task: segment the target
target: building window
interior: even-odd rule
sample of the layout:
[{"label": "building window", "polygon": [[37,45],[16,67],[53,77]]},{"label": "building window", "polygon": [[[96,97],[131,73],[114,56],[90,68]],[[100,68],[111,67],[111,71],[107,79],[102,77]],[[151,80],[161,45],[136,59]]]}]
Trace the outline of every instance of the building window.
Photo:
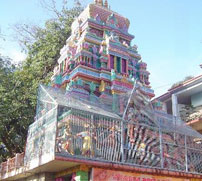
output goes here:
[{"label": "building window", "polygon": [[116,66],[117,64],[116,69],[119,74],[120,72],[121,74],[121,58],[119,57],[117,57],[117,59]]},{"label": "building window", "polygon": [[94,61],[92,56],[91,58],[91,62],[90,63],[93,67],[94,65]]},{"label": "building window", "polygon": [[97,59],[96,63],[96,67],[97,69],[101,68],[101,63],[99,59]]},{"label": "building window", "polygon": [[122,73],[126,73],[126,59],[122,59]]},{"label": "building window", "polygon": [[86,55],[84,59],[85,61],[85,65],[88,65],[88,57]]},{"label": "building window", "polygon": [[112,55],[110,55],[110,69],[114,69],[114,56]]}]

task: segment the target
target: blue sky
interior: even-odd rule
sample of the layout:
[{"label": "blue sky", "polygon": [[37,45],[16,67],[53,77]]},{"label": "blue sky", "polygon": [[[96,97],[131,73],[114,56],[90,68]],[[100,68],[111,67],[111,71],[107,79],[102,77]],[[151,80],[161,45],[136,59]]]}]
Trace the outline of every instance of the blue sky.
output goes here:
[{"label": "blue sky", "polygon": [[[123,15],[129,19],[131,23],[129,32],[135,36],[134,42],[138,47],[139,52],[142,56],[142,60],[148,64],[148,69],[151,73],[150,80],[152,87],[157,95],[164,93],[171,85],[189,75],[199,75],[202,71],[199,66],[202,62],[202,1],[200,0],[120,0],[108,0],[112,10],[113,10]],[[9,56],[15,60],[18,61],[25,57],[21,52],[21,50],[12,35],[13,33],[11,26],[16,23],[21,22],[33,22],[37,24],[43,25],[46,19],[50,17],[49,13],[41,7],[39,0],[0,0],[0,21],[1,33],[5,35],[6,41],[0,40],[0,53]],[[87,0],[81,0],[82,4],[87,4],[93,1]],[[59,5],[61,0],[57,0]]]}]

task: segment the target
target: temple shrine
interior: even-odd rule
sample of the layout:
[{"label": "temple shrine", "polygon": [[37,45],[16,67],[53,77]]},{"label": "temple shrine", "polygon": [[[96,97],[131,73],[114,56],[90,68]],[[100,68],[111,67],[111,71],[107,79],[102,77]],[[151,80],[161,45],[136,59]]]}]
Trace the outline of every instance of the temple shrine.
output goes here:
[{"label": "temple shrine", "polygon": [[162,111],[162,104],[157,101],[152,104],[151,99],[155,96],[149,81],[149,74],[146,63],[142,61],[141,57],[138,53],[136,45],[131,45],[131,41],[135,38],[128,31],[130,23],[128,19],[111,10],[107,0],[96,0],[88,6],[72,24],[72,34],[67,40],[65,45],[62,49],[49,86],[40,85],[38,91],[36,119],[29,127],[25,149],[24,153],[18,154],[13,158],[1,164],[0,175],[0,180],[37,181],[129,181],[202,181],[202,135],[194,130],[179,119]]},{"label": "temple shrine", "polygon": [[81,14],[78,18],[72,25],[72,34],[68,39],[65,46],[61,50],[61,56],[58,61],[58,66],[54,69],[53,86],[63,88],[67,90],[71,89],[84,97],[95,96],[98,98],[105,100],[111,95],[115,97],[132,89],[134,83],[134,79],[136,79],[142,84],[141,89],[143,93],[151,98],[154,96],[154,92],[149,85],[149,73],[147,70],[147,64],[141,61],[141,57],[138,53],[136,45],[131,46],[131,42],[134,36],[128,33],[128,30],[130,23],[128,19],[110,10],[107,1],[105,1],[104,5],[102,1],[96,1],[94,4],[90,4]]}]

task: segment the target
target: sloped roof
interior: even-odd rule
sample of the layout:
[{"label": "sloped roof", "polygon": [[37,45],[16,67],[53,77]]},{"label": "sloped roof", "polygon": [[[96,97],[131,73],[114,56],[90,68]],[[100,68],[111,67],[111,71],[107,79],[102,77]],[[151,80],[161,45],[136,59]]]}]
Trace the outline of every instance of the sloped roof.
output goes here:
[{"label": "sloped roof", "polygon": [[68,92],[64,90],[57,88],[41,85],[40,84],[40,89],[41,89],[47,93],[55,102],[55,103],[59,105],[77,109],[80,110],[102,115],[111,117],[117,119],[121,119],[121,117],[113,112],[112,109],[109,109],[109,106],[105,104],[95,97],[94,97],[93,101],[91,101],[87,99],[79,97],[78,94],[77,94],[73,92]]},{"label": "sloped roof", "polygon": [[167,99],[171,98],[172,94],[175,93],[179,92],[188,88],[192,86],[197,85],[202,82],[202,75],[198,75],[200,76],[197,76],[193,78],[188,80],[177,86],[170,89],[165,93],[154,99],[155,100],[165,101]]}]

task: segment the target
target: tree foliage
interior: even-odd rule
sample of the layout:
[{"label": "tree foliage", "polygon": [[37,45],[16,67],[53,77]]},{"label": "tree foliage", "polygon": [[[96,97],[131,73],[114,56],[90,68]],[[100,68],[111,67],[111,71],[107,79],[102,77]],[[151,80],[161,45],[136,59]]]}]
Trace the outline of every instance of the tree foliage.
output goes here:
[{"label": "tree foliage", "polygon": [[20,84],[20,81],[17,80],[17,67],[11,63],[11,60],[7,57],[0,56],[0,78],[1,76],[0,85],[0,123],[1,121],[0,128],[0,146],[1,144],[0,155],[1,153],[0,160],[4,160],[7,156],[11,156],[15,153],[23,151],[24,140],[24,136],[26,135],[28,124],[30,123],[31,117],[34,111],[31,108],[30,102],[27,96],[26,92]]},{"label": "tree foliage", "polygon": [[48,20],[43,28],[36,25],[22,24],[15,25],[14,29],[16,31],[19,43],[23,46],[23,49],[27,51],[27,58],[21,65],[17,66],[13,65],[8,57],[0,57],[0,109],[0,161],[15,155],[15,153],[22,152],[24,149],[28,127],[34,120],[36,107],[37,93],[38,84],[43,83],[48,84],[49,81],[52,74],[53,68],[56,64],[60,54],[60,49],[65,45],[66,39],[71,35],[71,25],[74,19],[79,15],[82,10],[81,5],[77,3],[74,7],[67,9],[65,5],[66,1],[64,1],[61,11],[58,11],[54,0],[52,0],[52,6],[48,9],[55,13],[55,17]]}]

